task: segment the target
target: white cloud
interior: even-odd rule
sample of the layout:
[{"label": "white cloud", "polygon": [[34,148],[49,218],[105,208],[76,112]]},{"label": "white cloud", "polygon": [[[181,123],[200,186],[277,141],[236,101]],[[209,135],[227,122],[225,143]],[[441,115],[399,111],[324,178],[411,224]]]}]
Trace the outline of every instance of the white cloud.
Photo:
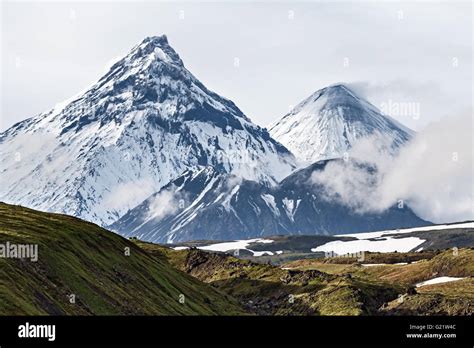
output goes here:
[{"label": "white cloud", "polygon": [[226,190],[231,191],[237,186],[241,185],[243,178],[238,176],[230,175],[232,176],[228,176],[226,182],[225,181],[226,189]]},{"label": "white cloud", "polygon": [[473,146],[472,119],[470,115],[445,118],[428,126],[396,154],[387,154],[387,143],[378,136],[364,139],[355,145],[349,154],[353,158],[377,167],[376,175],[368,175],[366,171],[351,161],[328,164],[324,171],[313,173],[313,181],[324,186],[327,198],[337,200],[358,212],[382,211],[402,200],[411,207],[416,214],[425,219],[439,223],[473,219]]},{"label": "white cloud", "polygon": [[169,189],[158,193],[157,195],[153,197],[149,203],[149,207],[147,219],[155,219],[159,220],[165,217],[175,213],[185,208],[185,195],[180,192],[176,192],[171,189]]},{"label": "white cloud", "polygon": [[117,185],[104,199],[102,205],[109,210],[117,210],[130,209],[141,203],[153,193],[153,182],[149,179],[140,179],[140,180],[123,183]]}]

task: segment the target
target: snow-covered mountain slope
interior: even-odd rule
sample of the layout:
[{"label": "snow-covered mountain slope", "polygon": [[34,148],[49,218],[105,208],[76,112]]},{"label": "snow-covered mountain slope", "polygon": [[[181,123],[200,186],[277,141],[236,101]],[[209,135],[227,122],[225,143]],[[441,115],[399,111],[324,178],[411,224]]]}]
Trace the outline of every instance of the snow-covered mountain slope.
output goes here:
[{"label": "snow-covered mountain slope", "polygon": [[298,159],[311,163],[324,159],[341,158],[349,150],[356,140],[376,133],[392,141],[394,146],[398,146],[411,138],[413,132],[388,116],[382,115],[379,110],[368,102],[358,96],[345,85],[337,84],[317,91],[297,105],[292,111],[273,124],[269,126],[269,131],[273,138],[285,145]]},{"label": "snow-covered mountain slope", "polygon": [[128,237],[134,236],[147,241],[166,243],[172,243],[193,240],[229,240],[244,239],[284,234],[325,235],[360,232],[429,225],[430,223],[420,219],[406,206],[402,208],[394,207],[380,213],[358,214],[347,207],[324,198],[323,189],[320,185],[312,183],[311,177],[314,171],[322,170],[329,161],[343,161],[341,160],[330,160],[316,163],[292,174],[275,186],[269,187],[253,181],[240,179],[234,176],[220,172],[210,167],[203,168],[198,171],[187,171],[179,178],[165,186],[161,190],[127,213],[109,228]]},{"label": "snow-covered mountain slope", "polygon": [[201,165],[212,166],[221,171],[266,184],[276,183],[294,169],[294,158],[285,147],[273,140],[265,130],[255,125],[230,101],[210,91],[186,69],[179,56],[168,43],[166,36],[146,38],[122,59],[112,66],[108,73],[83,93],[44,113],[16,124],[0,135],[0,200],[45,211],[62,212],[104,225],[111,223],[186,170]]}]

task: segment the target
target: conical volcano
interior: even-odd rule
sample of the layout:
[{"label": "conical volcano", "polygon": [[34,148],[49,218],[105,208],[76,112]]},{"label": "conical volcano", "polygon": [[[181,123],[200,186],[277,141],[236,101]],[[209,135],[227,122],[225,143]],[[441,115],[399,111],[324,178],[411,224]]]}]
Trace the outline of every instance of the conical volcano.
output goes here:
[{"label": "conical volcano", "polygon": [[413,132],[393,119],[382,114],[376,107],[357,95],[344,84],[336,84],[317,91],[297,105],[294,109],[268,128],[273,138],[285,145],[298,159],[312,163],[320,160],[343,157],[344,153],[348,151],[358,139],[377,133],[393,142],[394,146],[399,146],[412,138]]},{"label": "conical volcano", "polygon": [[41,210],[65,213],[104,225],[110,224],[136,205],[187,170],[201,166],[211,166],[220,171],[271,185],[288,175],[294,168],[294,158],[286,148],[272,139],[266,131],[252,123],[233,102],[209,90],[188,70],[165,36],[147,37],[110,68],[106,75],[84,92],[39,115],[21,122],[0,134],[0,200]]}]

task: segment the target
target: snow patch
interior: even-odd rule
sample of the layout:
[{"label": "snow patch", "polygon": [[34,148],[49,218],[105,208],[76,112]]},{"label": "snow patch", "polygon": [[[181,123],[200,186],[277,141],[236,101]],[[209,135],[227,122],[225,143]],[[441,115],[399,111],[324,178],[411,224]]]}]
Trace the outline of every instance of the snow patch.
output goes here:
[{"label": "snow patch", "polygon": [[474,228],[474,222],[468,222],[466,223],[450,224],[440,225],[436,225],[419,227],[403,229],[388,230],[372,232],[361,233],[343,234],[335,235],[335,237],[353,237],[359,239],[370,239],[374,238],[381,237],[387,234],[419,232],[423,231],[442,230],[446,229],[465,228]]},{"label": "snow patch", "polygon": [[444,277],[439,277],[435,278],[425,281],[421,282],[416,284],[416,287],[420,287],[428,285],[438,284],[455,281],[461,280],[466,278],[464,277],[454,277],[442,276]]},{"label": "snow patch", "polygon": [[189,247],[183,246],[177,246],[179,247],[174,247],[173,250],[177,250],[177,251],[181,250],[185,250],[189,249]]},{"label": "snow patch", "polygon": [[403,262],[401,263],[390,264],[386,263],[370,264],[362,264],[363,267],[369,267],[384,266],[401,265],[406,265],[408,264]]},{"label": "snow patch", "polygon": [[205,246],[200,246],[196,248],[208,251],[212,251],[227,252],[233,250],[246,250],[250,252],[255,256],[261,256],[265,254],[273,255],[273,253],[269,251],[255,251],[248,249],[248,246],[253,243],[262,243],[266,244],[275,242],[273,240],[267,239],[255,238],[257,239],[239,240],[228,242],[218,243]]},{"label": "snow patch", "polygon": [[294,215],[296,212],[301,201],[301,199],[298,199],[295,205],[295,201],[286,197],[282,200],[283,206],[285,209],[286,214],[290,220],[294,222]]},{"label": "snow patch", "polygon": [[333,252],[339,255],[350,253],[363,252],[361,251],[372,252],[408,252],[424,242],[426,241],[416,237],[400,238],[394,238],[388,237],[383,239],[373,241],[371,240],[340,241],[333,241],[311,249],[312,252]]},{"label": "snow patch", "polygon": [[272,195],[268,194],[262,194],[261,196],[264,201],[265,201],[266,205],[270,208],[274,215],[279,216],[280,216],[280,213],[277,207],[275,202],[275,198]]}]

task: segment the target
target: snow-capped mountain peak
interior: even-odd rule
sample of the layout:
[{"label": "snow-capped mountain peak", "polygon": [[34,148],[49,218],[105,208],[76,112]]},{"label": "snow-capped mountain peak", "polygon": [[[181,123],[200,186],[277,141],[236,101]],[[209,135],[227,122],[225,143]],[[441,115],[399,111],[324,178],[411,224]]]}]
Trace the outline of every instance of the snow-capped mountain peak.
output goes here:
[{"label": "snow-capped mountain peak", "polygon": [[269,126],[270,134],[294,153],[298,159],[312,163],[319,160],[342,157],[351,147],[357,139],[376,133],[392,138],[396,147],[411,138],[413,132],[388,116],[382,115],[378,109],[367,101],[360,97],[344,84],[336,84],[317,91],[301,102],[278,121]]},{"label": "snow-capped mountain peak", "polygon": [[293,111],[301,110],[306,105],[314,103],[318,101],[324,101],[320,99],[325,97],[324,103],[324,107],[328,109],[338,105],[345,104],[350,104],[361,100],[347,87],[343,84],[335,84],[318,90],[295,107]]},{"label": "snow-capped mountain peak", "polygon": [[134,48],[128,56],[134,57],[141,56],[149,56],[157,60],[160,60],[167,63],[175,64],[181,66],[185,66],[179,56],[173,48],[169,45],[168,40],[166,35],[161,36],[155,36],[147,37],[138,45]]},{"label": "snow-capped mountain peak", "polygon": [[209,90],[188,70],[165,36],[155,36],[146,38],[112,66],[109,71],[87,90],[44,113],[21,122],[0,134],[0,200],[48,211],[62,212],[104,225],[114,222],[117,218],[187,170],[202,166],[212,166],[221,171],[270,185],[282,179],[294,169],[294,159],[287,149],[272,139],[266,131],[252,123],[233,102]]}]

